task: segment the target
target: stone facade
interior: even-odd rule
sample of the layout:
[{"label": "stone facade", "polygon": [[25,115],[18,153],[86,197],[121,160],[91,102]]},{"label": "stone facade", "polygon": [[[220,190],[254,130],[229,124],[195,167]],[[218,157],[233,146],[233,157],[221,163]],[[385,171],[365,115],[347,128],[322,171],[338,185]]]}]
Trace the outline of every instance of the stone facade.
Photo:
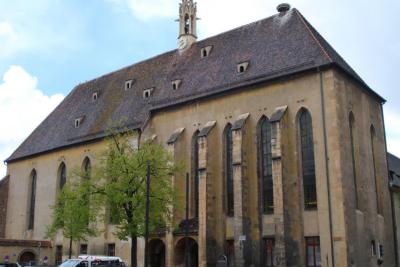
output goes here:
[{"label": "stone facade", "polygon": [[[225,253],[227,240],[234,240],[235,266],[260,266],[263,251],[262,242],[264,237],[275,237],[277,262],[281,266],[303,266],[306,260],[304,238],[310,236],[320,237],[322,266],[332,266],[334,260],[335,266],[374,266],[377,257],[364,252],[370,250],[371,239],[383,245],[385,252],[383,258],[384,266],[394,266],[394,257],[390,203],[388,196],[386,156],[381,105],[355,83],[339,72],[331,70],[294,77],[282,83],[273,83],[253,87],[246,91],[203,100],[154,113],[141,135],[140,139],[156,138],[158,142],[166,144],[171,135],[181,128],[185,129],[169,147],[175,158],[184,161],[188,172],[191,168],[191,145],[193,133],[200,130],[199,142],[199,229],[190,235],[198,244],[199,266],[209,266],[215,264],[218,258]],[[9,164],[10,192],[13,197],[9,199],[6,232],[6,238],[29,239],[42,239],[51,214],[50,205],[55,203],[57,183],[57,170],[61,162],[65,163],[69,171],[80,166],[87,156],[96,165],[98,155],[104,147],[103,141],[53,152]],[[273,167],[275,214],[263,216],[259,208],[259,187],[257,151],[257,124],[264,115],[272,119],[279,109],[284,109],[280,118],[273,123]],[[312,115],[316,168],[318,209],[312,211],[304,210],[299,162],[297,117],[300,110],[307,108]],[[243,124],[233,130],[233,144],[235,213],[234,217],[227,217],[224,206],[224,192],[223,133],[226,125],[230,123],[235,126],[242,118]],[[357,168],[362,174],[360,181],[364,205],[357,210],[354,204],[354,186],[349,178],[352,168],[349,157],[348,114],[351,110],[355,115],[358,123],[357,141],[360,158]],[[88,241],[88,252],[94,254],[104,254],[108,243],[115,243],[117,255],[128,261],[129,243],[113,237],[113,226],[99,223],[98,227],[105,231],[103,236]],[[376,153],[378,183],[382,183],[380,197],[383,204],[383,213],[378,215],[374,194],[373,169],[360,162],[371,162],[370,140],[362,132],[369,130],[371,123],[375,126],[378,143]],[[20,203],[28,203],[28,177],[34,167],[38,174],[37,201],[34,230],[26,230],[27,206]],[[167,266],[174,266],[176,254],[174,249],[183,236],[172,233],[160,238],[166,244]],[[183,193],[185,186],[184,177],[176,177],[174,184]],[[63,245],[66,254],[67,241],[58,236],[53,245]],[[176,212],[175,225],[182,221],[184,215]],[[143,253],[143,246],[139,241],[139,258]],[[79,254],[78,244],[75,244],[74,255]],[[325,113],[321,104],[321,95],[325,103]]]},{"label": "stone facade", "polygon": [[6,223],[7,205],[8,196],[9,182],[9,176],[5,176],[0,182],[0,238],[4,238],[5,236],[5,228]]},{"label": "stone facade", "polygon": [[398,267],[400,261],[399,257],[400,253],[400,158],[397,157],[389,153],[388,156],[388,160],[390,188],[390,195],[392,207],[392,219],[394,227],[394,235],[396,254],[396,263]]},{"label": "stone facade", "polygon": [[[179,210],[174,211],[173,221],[166,231],[152,236],[150,243],[152,259],[162,260],[165,266],[184,266],[185,245],[189,244],[190,266],[213,266],[228,257],[233,266],[266,266],[268,259],[276,266],[311,266],[307,262],[326,267],[335,266],[377,266],[378,262],[383,262],[382,266],[395,266],[395,255],[391,206],[388,182],[388,171],[381,99],[362,83],[342,69],[330,66],[323,68],[313,68],[286,75],[282,78],[248,84],[213,95],[203,95],[186,102],[154,107],[132,141],[136,144],[150,139],[165,145],[175,159],[184,163],[192,186],[198,176],[198,192],[193,185],[189,191],[190,197],[189,221],[185,221],[185,213]],[[51,217],[50,206],[54,204],[57,196],[59,166],[64,162],[68,173],[76,168],[80,168],[87,157],[93,165],[99,164],[99,156],[105,147],[105,141],[98,139],[12,160],[8,163],[9,195],[5,237],[11,239],[42,240]],[[301,158],[299,117],[305,111],[311,115],[313,157],[315,162],[316,208],[306,210]],[[268,117],[271,125],[271,145],[273,192],[273,213],[265,213],[262,206],[260,121]],[[99,221],[96,226],[103,234],[86,242],[88,254],[107,254],[108,245],[114,245],[116,254],[129,264],[129,241],[118,240],[113,234],[115,226]],[[228,213],[227,202],[227,165],[226,130],[231,129],[232,186],[233,190],[233,214]],[[33,169],[37,172],[36,206],[33,229],[28,230],[29,177]],[[180,194],[180,201],[185,205],[186,180],[184,174],[171,177],[175,187]],[[52,242],[53,255],[51,261],[55,260],[56,248],[60,248],[65,259],[68,241],[58,235]],[[138,249],[139,266],[143,264],[143,240],[139,240]],[[353,146],[351,141],[349,117],[352,113],[354,117]],[[180,55],[186,56],[194,51],[187,48],[179,50]],[[74,256],[80,254],[80,244],[76,243],[73,249]],[[183,228],[190,223],[189,235],[186,240]],[[198,199],[198,217],[195,211],[195,191]],[[310,247],[317,256],[310,260]],[[280,19],[286,14],[279,14],[273,21]],[[268,248],[274,253],[267,256]]]}]

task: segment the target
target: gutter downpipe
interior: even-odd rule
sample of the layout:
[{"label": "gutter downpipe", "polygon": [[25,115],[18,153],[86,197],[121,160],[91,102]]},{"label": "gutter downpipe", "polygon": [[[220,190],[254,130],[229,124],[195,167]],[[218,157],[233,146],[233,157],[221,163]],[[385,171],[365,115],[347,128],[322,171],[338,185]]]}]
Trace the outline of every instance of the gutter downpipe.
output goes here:
[{"label": "gutter downpipe", "polygon": [[[390,185],[388,182],[390,196],[391,206],[392,220],[393,228],[394,250],[395,248],[394,256],[395,254],[395,263],[396,267],[399,267],[399,262],[398,245],[399,247],[397,236],[397,228],[395,215],[394,204],[393,195],[394,193],[392,189],[391,191]],[[389,180],[390,174],[389,170],[388,157],[387,143],[386,136],[386,130],[384,117],[383,106],[384,102],[382,102],[381,105],[381,116],[383,128],[384,135],[385,149],[387,169],[387,176]]]},{"label": "gutter downpipe", "polygon": [[331,198],[330,183],[329,164],[328,153],[327,140],[326,119],[324,93],[324,89],[323,74],[319,67],[318,66],[317,70],[320,80],[320,93],[321,97],[322,117],[323,128],[324,144],[325,162],[327,183],[328,203],[329,221],[330,239],[331,247],[331,251],[332,267],[336,266],[335,265],[334,245],[333,240],[333,230],[332,215]]}]

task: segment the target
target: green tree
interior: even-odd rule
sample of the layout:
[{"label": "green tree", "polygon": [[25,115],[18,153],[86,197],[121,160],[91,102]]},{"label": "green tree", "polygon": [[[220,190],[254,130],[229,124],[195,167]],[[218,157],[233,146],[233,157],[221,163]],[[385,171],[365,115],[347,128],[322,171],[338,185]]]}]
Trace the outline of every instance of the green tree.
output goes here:
[{"label": "green tree", "polygon": [[75,183],[71,182],[66,183],[57,198],[56,204],[52,206],[53,212],[52,222],[51,225],[47,226],[46,237],[54,237],[60,229],[62,232],[63,236],[69,239],[69,258],[71,258],[72,252],[72,243],[81,240],[85,240],[89,237],[98,235],[97,234],[96,228],[91,226],[90,224],[96,221],[99,204],[101,203],[98,198],[98,194],[94,194],[94,187],[90,179],[84,179],[88,176],[86,173],[74,172]]},{"label": "green tree", "polygon": [[161,145],[151,142],[146,142],[138,148],[133,148],[128,139],[133,137],[131,132],[127,134],[110,134],[108,147],[105,153],[99,172],[100,183],[104,195],[104,199],[109,207],[113,221],[116,226],[116,234],[120,239],[125,240],[131,237],[131,261],[132,267],[137,266],[137,238],[144,236],[145,226],[146,196],[146,179],[147,169],[149,165],[151,179],[150,192],[150,209],[149,232],[152,233],[161,227],[165,227],[171,220],[173,207],[176,207],[176,194],[172,182],[171,175],[181,170],[179,164],[175,164],[171,155]]}]

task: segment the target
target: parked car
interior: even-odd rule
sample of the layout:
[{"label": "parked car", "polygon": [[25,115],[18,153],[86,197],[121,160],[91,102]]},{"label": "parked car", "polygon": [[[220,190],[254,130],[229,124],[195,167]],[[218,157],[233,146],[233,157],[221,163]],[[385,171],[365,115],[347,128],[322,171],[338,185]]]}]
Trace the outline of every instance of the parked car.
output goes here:
[{"label": "parked car", "polygon": [[59,267],[125,267],[125,265],[121,258],[117,257],[106,256],[88,255],[81,255],[76,259],[70,259],[63,262]]},{"label": "parked car", "polygon": [[0,267],[22,267],[17,263],[0,263]]}]

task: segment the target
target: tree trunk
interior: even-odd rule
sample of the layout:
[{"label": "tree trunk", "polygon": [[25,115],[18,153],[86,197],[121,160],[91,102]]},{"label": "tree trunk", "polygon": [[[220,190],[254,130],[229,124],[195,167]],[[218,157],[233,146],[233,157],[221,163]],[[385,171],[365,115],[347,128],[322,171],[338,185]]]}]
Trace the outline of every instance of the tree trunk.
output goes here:
[{"label": "tree trunk", "polygon": [[133,235],[131,237],[131,267],[137,267],[137,237]]},{"label": "tree trunk", "polygon": [[69,247],[69,259],[71,259],[72,253],[72,238],[70,238]]}]

